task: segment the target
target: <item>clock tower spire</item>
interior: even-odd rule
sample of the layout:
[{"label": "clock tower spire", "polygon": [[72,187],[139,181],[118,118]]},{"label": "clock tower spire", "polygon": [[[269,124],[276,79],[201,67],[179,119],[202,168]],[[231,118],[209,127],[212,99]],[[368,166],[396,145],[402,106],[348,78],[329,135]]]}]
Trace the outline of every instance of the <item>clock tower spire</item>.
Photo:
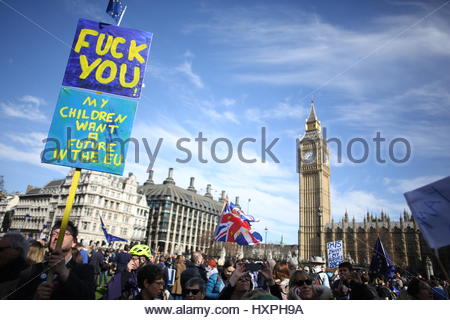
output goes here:
[{"label": "clock tower spire", "polygon": [[299,229],[298,234],[299,256],[300,260],[309,260],[314,256],[321,256],[325,259],[325,252],[326,246],[324,234],[324,227],[331,222],[330,205],[330,177],[329,152],[321,132],[321,126],[315,111],[314,102],[311,102],[309,115],[306,121],[306,130],[298,145],[299,191]]}]

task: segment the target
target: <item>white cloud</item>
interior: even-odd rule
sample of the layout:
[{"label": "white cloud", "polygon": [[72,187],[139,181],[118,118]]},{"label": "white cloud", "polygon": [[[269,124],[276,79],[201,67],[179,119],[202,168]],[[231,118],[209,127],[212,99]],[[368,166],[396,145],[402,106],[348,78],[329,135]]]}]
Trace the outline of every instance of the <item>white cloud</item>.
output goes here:
[{"label": "white cloud", "polygon": [[230,106],[234,105],[236,102],[236,100],[235,99],[227,98],[223,98],[221,102],[221,104],[227,107]]},{"label": "white cloud", "polygon": [[10,140],[21,144],[25,146],[32,147],[43,147],[43,145],[42,140],[46,138],[48,136],[44,133],[40,132],[29,132],[31,133],[13,134],[9,133],[5,135],[10,139]]},{"label": "white cloud", "polygon": [[396,219],[403,211],[407,204],[403,202],[393,202],[387,199],[385,199],[376,194],[361,190],[354,190],[342,191],[333,184],[331,184],[331,199],[332,215],[335,221],[339,221],[344,215],[347,210],[350,219],[354,216],[357,222],[361,222],[368,211],[376,215],[383,211],[391,216],[391,219]]},{"label": "white cloud", "polygon": [[281,102],[276,105],[276,107],[267,109],[251,108],[246,109],[245,113],[246,117],[249,121],[262,122],[266,120],[292,119],[306,119],[307,110],[305,106],[301,104],[292,104],[288,102]]},{"label": "white cloud", "polygon": [[46,102],[42,99],[31,95],[27,95],[19,99],[20,102],[13,103],[11,102],[0,102],[0,110],[7,116],[16,118],[20,118],[33,121],[42,122],[47,121],[47,118],[45,114],[41,112],[39,107]]},{"label": "white cloud", "polygon": [[60,166],[41,163],[40,154],[42,150],[41,148],[31,147],[23,147],[19,148],[4,144],[5,143],[0,143],[0,159],[10,160],[16,162],[22,162],[45,168],[53,170],[63,174],[67,174],[67,167]]},{"label": "white cloud", "polygon": [[383,180],[384,184],[389,192],[394,193],[404,193],[418,188],[444,178],[443,176],[432,175],[434,176],[422,176],[409,179],[394,179],[385,177]]},{"label": "white cloud", "polygon": [[198,88],[204,88],[204,84],[200,76],[193,72],[192,67],[192,62],[188,61],[185,61],[184,63],[179,66],[175,68],[175,70],[187,76],[188,79]]},{"label": "white cloud", "polygon": [[448,20],[443,12],[438,12],[421,22],[422,12],[416,15],[399,15],[378,17],[366,23],[364,27],[350,29],[345,26],[330,23],[318,16],[304,11],[277,5],[276,9],[270,6],[237,7],[224,11],[210,10],[211,22],[188,26],[185,32],[196,32],[201,31],[211,35],[211,41],[226,45],[233,55],[226,51],[221,54],[235,58],[228,63],[233,67],[235,77],[238,81],[276,85],[303,85],[314,88],[330,87],[349,93],[354,97],[375,92],[379,89],[391,88],[392,84],[405,85],[403,79],[410,80],[411,67],[420,65],[426,61],[450,56],[450,36]]},{"label": "white cloud", "polygon": [[213,109],[203,108],[203,112],[212,119],[218,120],[231,121],[232,123],[239,124],[239,121],[234,113],[230,111],[217,111]]},{"label": "white cloud", "polygon": [[46,104],[45,100],[38,97],[33,96],[29,95],[26,95],[19,99],[19,100],[25,103],[29,103],[37,105],[37,106],[44,105]]}]

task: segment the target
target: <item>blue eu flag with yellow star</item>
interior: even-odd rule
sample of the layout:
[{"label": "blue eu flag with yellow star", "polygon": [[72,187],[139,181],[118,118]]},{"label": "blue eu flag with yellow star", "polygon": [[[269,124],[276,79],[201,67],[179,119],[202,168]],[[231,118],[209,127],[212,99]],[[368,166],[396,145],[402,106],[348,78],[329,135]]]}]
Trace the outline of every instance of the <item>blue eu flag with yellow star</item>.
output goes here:
[{"label": "blue eu flag with yellow star", "polygon": [[388,253],[385,249],[379,237],[378,237],[374,246],[373,253],[369,270],[369,273],[372,279],[382,276],[386,279],[393,278],[395,269],[393,262],[390,257]]},{"label": "blue eu flag with yellow star", "polygon": [[121,20],[124,14],[126,9],[126,5],[120,0],[110,0],[107,7],[106,12],[115,20],[117,25],[120,25]]}]

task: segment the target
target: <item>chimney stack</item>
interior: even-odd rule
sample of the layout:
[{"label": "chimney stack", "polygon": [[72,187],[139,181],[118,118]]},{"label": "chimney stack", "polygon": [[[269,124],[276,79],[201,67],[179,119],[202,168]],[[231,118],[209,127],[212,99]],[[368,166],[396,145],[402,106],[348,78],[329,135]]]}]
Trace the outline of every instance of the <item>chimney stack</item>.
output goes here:
[{"label": "chimney stack", "polygon": [[195,193],[197,192],[194,186],[194,182],[195,178],[193,177],[191,177],[190,180],[190,184],[188,188],[187,189],[187,190]]},{"label": "chimney stack", "polygon": [[164,184],[174,184],[175,186],[175,182],[173,178],[173,168],[169,168],[168,176],[165,181],[164,179],[163,185]]},{"label": "chimney stack", "polygon": [[144,184],[144,186],[147,185],[154,185],[153,176],[154,172],[153,170],[149,170],[149,173],[148,178]]},{"label": "chimney stack", "polygon": [[213,198],[211,192],[212,188],[211,190],[211,184],[207,184],[206,191],[205,195],[204,196],[212,199]]}]

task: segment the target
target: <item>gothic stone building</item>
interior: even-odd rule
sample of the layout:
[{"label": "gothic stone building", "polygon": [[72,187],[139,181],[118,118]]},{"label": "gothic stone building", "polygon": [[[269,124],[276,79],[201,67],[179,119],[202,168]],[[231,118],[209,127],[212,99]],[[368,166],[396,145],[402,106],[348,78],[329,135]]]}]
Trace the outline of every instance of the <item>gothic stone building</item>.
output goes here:
[{"label": "gothic stone building", "polygon": [[363,222],[356,222],[354,218],[349,220],[347,212],[341,222],[334,223],[330,210],[330,172],[329,153],[326,142],[323,138],[320,123],[315,112],[314,105],[311,104],[310,114],[306,122],[306,131],[304,135],[299,141],[297,149],[298,155],[299,187],[299,227],[298,236],[299,260],[306,262],[314,256],[326,257],[326,243],[331,241],[342,240],[344,247],[344,257],[356,264],[369,265],[372,254],[372,249],[379,235],[386,249],[397,266],[404,267],[414,271],[419,271],[423,270],[425,258],[431,255],[431,251],[426,244],[413,218],[405,212],[399,221],[392,221],[388,215],[382,212],[380,218],[368,213]]}]

